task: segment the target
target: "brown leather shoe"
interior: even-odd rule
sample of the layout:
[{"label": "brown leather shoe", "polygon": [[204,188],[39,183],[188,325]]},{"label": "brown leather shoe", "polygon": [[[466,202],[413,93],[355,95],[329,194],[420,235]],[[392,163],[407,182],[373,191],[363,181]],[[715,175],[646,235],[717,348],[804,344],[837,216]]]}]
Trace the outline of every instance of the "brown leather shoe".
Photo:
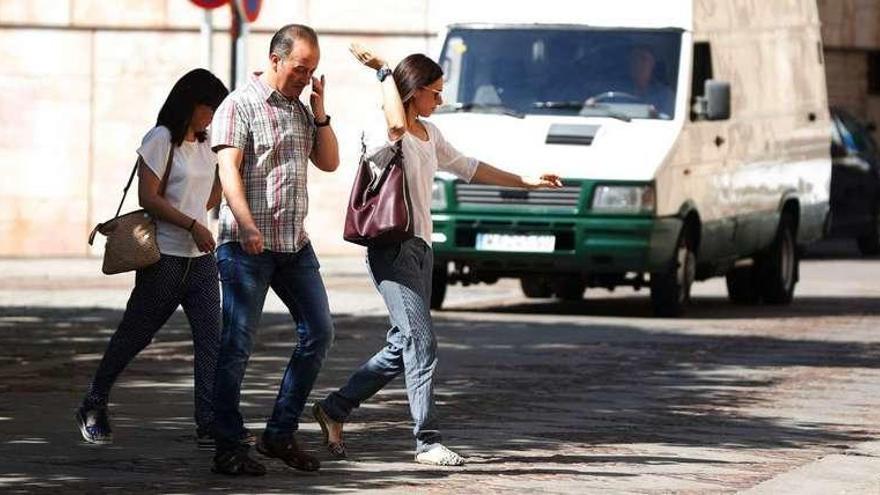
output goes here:
[{"label": "brown leather shoe", "polygon": [[212,472],[232,476],[248,475],[249,476],[261,476],[266,474],[266,469],[262,464],[248,456],[247,447],[242,447],[238,449],[229,451],[219,451],[215,454],[212,468]]},{"label": "brown leather shoe", "polygon": [[285,462],[289,466],[298,470],[311,472],[318,471],[320,467],[320,463],[317,458],[301,450],[298,445],[295,439],[292,435],[288,438],[278,439],[267,439],[265,433],[260,439],[256,447],[257,451],[266,457],[279,459]]}]

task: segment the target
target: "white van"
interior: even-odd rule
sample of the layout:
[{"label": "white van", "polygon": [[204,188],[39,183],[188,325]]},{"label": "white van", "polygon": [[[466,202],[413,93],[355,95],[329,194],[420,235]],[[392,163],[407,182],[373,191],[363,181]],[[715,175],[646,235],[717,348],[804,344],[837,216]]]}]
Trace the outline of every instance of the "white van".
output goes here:
[{"label": "white van", "polygon": [[680,315],[688,303],[692,281],[725,275],[732,302],[789,304],[798,278],[798,248],[821,237],[828,223],[830,176],[830,125],[818,11],[814,0],[757,1],[749,0],[655,0],[577,1],[545,0],[537,3],[443,1],[448,22],[439,59],[445,73],[444,104],[431,119],[457,148],[488,163],[519,173],[555,172],[565,178],[560,190],[527,191],[464,183],[443,177],[436,180],[433,207],[435,264],[433,308],[441,307],[447,283],[491,283],[502,277],[520,278],[526,296],[581,299],[586,287],[649,286],[657,315]]}]

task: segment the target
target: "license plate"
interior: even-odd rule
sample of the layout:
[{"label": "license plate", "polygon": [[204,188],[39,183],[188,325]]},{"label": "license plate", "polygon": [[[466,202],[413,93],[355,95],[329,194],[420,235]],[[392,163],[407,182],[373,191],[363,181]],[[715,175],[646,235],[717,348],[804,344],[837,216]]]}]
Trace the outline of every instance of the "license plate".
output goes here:
[{"label": "license plate", "polygon": [[527,252],[532,252],[549,253],[555,250],[555,235],[521,235],[486,233],[478,233],[476,237],[475,249],[482,251]]}]

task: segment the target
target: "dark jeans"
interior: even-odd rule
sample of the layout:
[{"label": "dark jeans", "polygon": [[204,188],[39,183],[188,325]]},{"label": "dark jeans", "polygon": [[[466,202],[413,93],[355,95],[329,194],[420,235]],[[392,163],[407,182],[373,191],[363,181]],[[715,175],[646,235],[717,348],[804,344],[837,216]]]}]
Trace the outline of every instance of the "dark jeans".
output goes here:
[{"label": "dark jeans", "polygon": [[247,255],[237,242],[222,244],[217,250],[218,265],[222,284],[223,304],[223,329],[214,391],[217,450],[238,448],[238,439],[243,430],[243,419],[239,409],[241,385],[253,346],[267,291],[271,287],[287,307],[295,321],[298,341],[284,373],[273,411],[267,423],[264,435],[270,438],[290,436],[298,427],[298,420],[316,378],[333,340],[334,331],[326,293],[319,271],[319,264],[310,244],[294,254],[266,251],[258,255]]}]

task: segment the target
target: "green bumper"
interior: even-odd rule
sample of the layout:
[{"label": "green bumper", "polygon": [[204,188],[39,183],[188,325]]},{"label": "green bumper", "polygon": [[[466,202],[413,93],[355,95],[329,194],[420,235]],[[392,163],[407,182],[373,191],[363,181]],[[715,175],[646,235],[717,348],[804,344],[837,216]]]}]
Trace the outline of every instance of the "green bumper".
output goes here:
[{"label": "green bumper", "polygon": [[[678,217],[624,216],[558,216],[515,214],[460,213],[446,214],[436,213],[432,215],[435,235],[433,246],[436,263],[454,261],[467,263],[472,269],[508,276],[535,273],[553,274],[570,273],[591,274],[603,273],[650,272],[665,269],[672,258],[682,223]],[[546,253],[486,251],[476,249],[476,236],[481,233],[532,235],[553,234],[556,238],[555,251]]]}]

